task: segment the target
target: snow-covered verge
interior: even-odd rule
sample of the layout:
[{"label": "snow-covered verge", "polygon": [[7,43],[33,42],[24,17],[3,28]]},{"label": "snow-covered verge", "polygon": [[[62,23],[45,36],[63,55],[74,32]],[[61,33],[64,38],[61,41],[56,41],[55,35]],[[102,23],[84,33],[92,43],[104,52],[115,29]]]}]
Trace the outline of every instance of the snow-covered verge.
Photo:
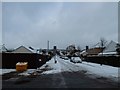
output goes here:
[{"label": "snow-covered verge", "polygon": [[35,69],[26,69],[28,70],[18,74],[19,75],[28,76],[35,72],[37,70]]},{"label": "snow-covered verge", "polygon": [[11,72],[16,71],[16,69],[0,69],[0,75],[2,75],[6,73],[10,73]]},{"label": "snow-covered verge", "polygon": [[[26,76],[31,74],[31,73],[35,72],[36,69],[26,69],[28,70],[18,74],[18,75],[22,75]],[[16,71],[16,69],[0,69],[0,75],[2,75],[6,73],[10,73],[11,72]]]},{"label": "snow-covered verge", "polygon": [[77,63],[76,65],[81,67],[81,68],[86,70],[88,75],[90,75],[94,78],[95,77],[103,77],[111,79],[115,81],[118,81],[118,69],[120,68],[110,66],[104,65],[101,66],[100,64],[90,63],[84,62],[81,64]]},{"label": "snow-covered verge", "polygon": [[85,62],[79,63],[73,63],[69,61],[71,60],[65,60],[58,57],[56,57],[57,63],[54,62],[54,58],[53,58],[37,70],[40,70],[46,68],[48,69],[41,74],[50,74],[62,72],[69,71],[69,72],[82,71],[86,71],[86,75],[87,75],[94,78],[101,77],[110,79],[116,81],[118,81],[118,69],[120,68],[104,65],[100,66],[102,65],[98,64]]},{"label": "snow-covered verge", "polygon": [[49,74],[53,73],[51,74],[62,72],[61,70],[61,66],[59,62],[58,64],[58,60],[56,64],[55,62],[55,58],[53,58],[49,61],[45,63],[47,64],[45,64],[41,67],[36,70],[39,71],[45,69],[47,70],[42,73],[43,74]]}]

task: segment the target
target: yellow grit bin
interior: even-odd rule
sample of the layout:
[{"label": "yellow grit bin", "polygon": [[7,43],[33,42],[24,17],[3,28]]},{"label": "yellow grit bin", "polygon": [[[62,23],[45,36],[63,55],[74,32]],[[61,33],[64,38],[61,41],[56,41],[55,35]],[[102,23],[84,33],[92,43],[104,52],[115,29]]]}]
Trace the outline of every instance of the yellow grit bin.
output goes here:
[{"label": "yellow grit bin", "polygon": [[18,62],[16,65],[16,71],[21,71],[19,72],[26,71],[28,66],[28,62]]}]

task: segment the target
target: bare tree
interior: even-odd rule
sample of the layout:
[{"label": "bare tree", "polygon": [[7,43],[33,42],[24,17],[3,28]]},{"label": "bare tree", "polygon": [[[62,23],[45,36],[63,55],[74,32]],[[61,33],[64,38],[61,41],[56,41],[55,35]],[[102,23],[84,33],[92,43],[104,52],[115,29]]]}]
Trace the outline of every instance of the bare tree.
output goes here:
[{"label": "bare tree", "polygon": [[79,46],[77,46],[77,50],[80,51],[81,51],[81,47]]},{"label": "bare tree", "polygon": [[71,45],[67,46],[66,50],[68,51],[72,51],[76,49],[75,46],[76,45]]},{"label": "bare tree", "polygon": [[[106,39],[102,37],[101,39],[100,37],[100,47],[103,49],[106,47],[106,43],[107,43]],[[103,54],[103,50],[102,51],[102,56]]]},{"label": "bare tree", "polygon": [[76,48],[75,45],[69,45],[69,47],[68,45],[66,49],[67,53],[68,54],[73,56],[75,52]]},{"label": "bare tree", "polygon": [[100,38],[100,45],[103,49],[105,47],[107,42],[105,38],[101,37],[103,38]]}]

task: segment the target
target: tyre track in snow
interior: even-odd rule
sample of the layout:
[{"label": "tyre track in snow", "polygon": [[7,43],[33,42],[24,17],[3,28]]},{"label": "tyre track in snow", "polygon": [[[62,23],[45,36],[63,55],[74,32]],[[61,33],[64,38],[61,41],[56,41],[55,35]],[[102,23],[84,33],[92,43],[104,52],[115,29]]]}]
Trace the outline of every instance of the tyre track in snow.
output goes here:
[{"label": "tyre track in snow", "polygon": [[[52,80],[52,86],[55,88],[62,88],[60,87],[64,88],[68,88],[67,87],[64,77],[61,72],[62,72],[62,68],[61,64],[62,63],[56,62],[60,64],[60,68],[59,66],[60,70],[60,73],[55,74],[54,73],[52,78],[53,82]],[[57,61],[58,61],[58,60],[57,59]]]},{"label": "tyre track in snow", "polygon": [[52,83],[52,87],[57,88],[62,88],[60,87],[64,88],[67,88],[67,86],[64,78],[62,74],[63,73],[56,73],[58,74],[53,74]]},{"label": "tyre track in snow", "polygon": [[58,64],[59,62],[60,66],[61,67],[59,67],[61,71],[61,73],[55,74],[53,74],[53,79],[52,86],[56,88],[62,87],[63,88],[67,88],[66,81],[65,83],[65,78],[62,73],[63,72],[67,72],[65,71],[70,72],[75,72],[79,71],[79,67],[71,63],[67,62],[62,59],[58,57],[56,59]]},{"label": "tyre track in snow", "polygon": [[[117,87],[117,85],[113,83],[110,83],[105,80],[94,79],[87,77],[86,77],[85,73],[88,71],[84,70],[83,70],[78,66],[69,62],[67,62],[62,59],[58,59],[60,58],[57,59],[58,63],[60,63],[61,67],[61,73],[63,73],[63,74],[62,77],[63,75],[65,79],[64,79],[66,83],[67,86],[70,87],[79,87],[78,83],[79,84],[81,84],[80,87],[86,87],[84,86],[89,87],[98,87],[96,88],[104,87],[102,88],[107,87]],[[75,84],[70,82],[72,77],[73,78],[74,78],[75,81],[76,79],[76,83]],[[64,75],[68,72],[71,72],[71,74],[74,74],[69,76],[68,77],[69,73],[68,74],[66,77],[66,75]],[[77,72],[78,74],[78,76],[76,75],[77,74],[73,72]],[[65,71],[66,73],[64,74]],[[78,77],[77,79],[75,78]],[[82,82],[79,82],[80,81]]]},{"label": "tyre track in snow", "polygon": [[81,68],[80,70],[80,67],[76,65],[69,62],[67,62],[62,59],[59,59],[58,57],[57,61],[61,64],[61,71],[63,71],[76,72],[82,70]]}]

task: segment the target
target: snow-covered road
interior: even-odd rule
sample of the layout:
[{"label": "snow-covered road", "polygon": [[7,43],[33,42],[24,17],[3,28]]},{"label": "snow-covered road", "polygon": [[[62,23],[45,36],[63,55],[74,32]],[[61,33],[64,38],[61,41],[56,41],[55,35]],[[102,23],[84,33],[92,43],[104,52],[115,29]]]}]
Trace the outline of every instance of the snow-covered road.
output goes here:
[{"label": "snow-covered road", "polygon": [[57,63],[56,64],[54,59],[55,58],[53,58],[41,67],[37,70],[39,70],[44,68],[48,68],[49,69],[41,74],[50,74],[62,72],[71,72],[84,71],[86,75],[90,76],[88,77],[97,78],[102,77],[107,78],[111,80],[118,81],[118,75],[119,77],[118,73],[118,69],[120,68],[104,65],[100,66],[102,65],[98,64],[85,62],[79,63],[73,63],[69,61],[71,60],[65,60],[58,57],[60,56],[56,56]]}]

